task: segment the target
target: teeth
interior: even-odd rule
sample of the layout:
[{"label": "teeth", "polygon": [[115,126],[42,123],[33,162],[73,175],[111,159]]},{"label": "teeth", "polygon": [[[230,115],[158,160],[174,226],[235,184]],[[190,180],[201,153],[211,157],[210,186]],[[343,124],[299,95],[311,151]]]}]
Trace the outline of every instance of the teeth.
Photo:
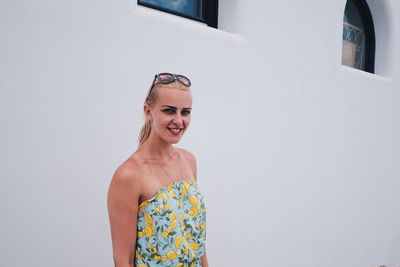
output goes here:
[{"label": "teeth", "polygon": [[170,130],[177,133],[180,132],[181,129],[179,128],[169,128]]}]

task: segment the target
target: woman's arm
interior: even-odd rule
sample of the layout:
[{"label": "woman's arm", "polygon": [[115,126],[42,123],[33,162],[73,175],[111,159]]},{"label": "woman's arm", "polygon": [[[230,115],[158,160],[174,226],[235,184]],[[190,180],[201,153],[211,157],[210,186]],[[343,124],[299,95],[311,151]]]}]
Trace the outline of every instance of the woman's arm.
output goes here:
[{"label": "woman's arm", "polygon": [[210,266],[208,264],[206,253],[205,249],[204,252],[201,258],[202,267],[206,267]]},{"label": "woman's arm", "polygon": [[138,181],[135,179],[134,174],[129,168],[122,165],[122,166],[117,169],[111,181],[108,193],[107,202],[109,217],[112,241],[113,255],[115,267],[133,267],[134,263],[136,239],[138,203],[140,193]]}]

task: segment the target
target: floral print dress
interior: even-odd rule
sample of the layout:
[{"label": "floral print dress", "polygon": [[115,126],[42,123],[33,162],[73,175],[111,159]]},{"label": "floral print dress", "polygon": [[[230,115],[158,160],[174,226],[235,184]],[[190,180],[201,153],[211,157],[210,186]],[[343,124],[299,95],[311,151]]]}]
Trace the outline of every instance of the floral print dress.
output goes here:
[{"label": "floral print dress", "polygon": [[201,266],[201,257],[204,252],[206,235],[206,210],[203,198],[194,180],[189,179],[175,182],[168,186],[162,188],[156,193],[154,197],[141,203],[139,207],[137,229],[137,236],[135,258],[135,267],[159,266],[196,267]]}]

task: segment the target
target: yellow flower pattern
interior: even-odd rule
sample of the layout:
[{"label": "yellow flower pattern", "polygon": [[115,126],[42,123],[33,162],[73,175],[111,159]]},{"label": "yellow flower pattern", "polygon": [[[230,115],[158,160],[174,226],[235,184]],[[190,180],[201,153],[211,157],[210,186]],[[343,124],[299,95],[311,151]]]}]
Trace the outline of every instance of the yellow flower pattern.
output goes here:
[{"label": "yellow flower pattern", "polygon": [[141,203],[139,207],[138,215],[135,266],[146,266],[148,267],[157,266],[201,267],[201,262],[200,258],[204,252],[206,233],[206,210],[203,197],[198,189],[196,182],[191,179],[187,180],[181,180],[160,189],[154,197]]}]

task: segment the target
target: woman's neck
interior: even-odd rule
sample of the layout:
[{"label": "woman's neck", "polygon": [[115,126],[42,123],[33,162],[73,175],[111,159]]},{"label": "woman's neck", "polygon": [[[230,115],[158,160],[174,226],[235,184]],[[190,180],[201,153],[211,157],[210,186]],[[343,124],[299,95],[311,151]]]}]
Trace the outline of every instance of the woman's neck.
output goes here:
[{"label": "woman's neck", "polygon": [[141,146],[144,150],[148,154],[155,157],[160,159],[163,160],[174,159],[177,154],[176,149],[169,143],[164,142],[166,141],[161,140],[157,140],[149,138],[148,140],[144,142]]}]

